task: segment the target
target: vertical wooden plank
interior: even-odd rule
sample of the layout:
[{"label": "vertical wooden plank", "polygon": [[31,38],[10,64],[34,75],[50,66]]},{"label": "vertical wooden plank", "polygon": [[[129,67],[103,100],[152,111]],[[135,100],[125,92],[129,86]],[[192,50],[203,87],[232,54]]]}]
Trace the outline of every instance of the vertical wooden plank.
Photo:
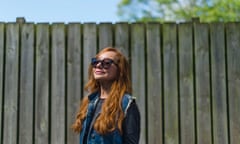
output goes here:
[{"label": "vertical wooden plank", "polygon": [[162,80],[161,53],[161,41],[160,28],[160,24],[158,23],[148,23],[146,29],[146,43],[147,71],[147,105],[148,109],[147,114],[147,119],[148,125],[147,123],[148,133],[148,142],[146,143],[153,144],[162,144],[163,142],[163,135],[162,130],[163,132],[162,122],[163,118],[162,111]]},{"label": "vertical wooden plank", "polygon": [[141,128],[140,143],[143,144],[147,143],[146,140],[146,134],[147,130],[146,125],[146,118],[147,120],[146,113],[146,83],[145,72],[146,74],[145,67],[146,69],[145,62],[145,28],[143,23],[133,23],[131,26],[131,62],[132,70],[131,72],[132,78],[133,92],[133,96],[137,98],[136,100],[140,110],[141,118]]},{"label": "vertical wooden plank", "polygon": [[179,52],[179,86],[180,108],[180,139],[182,144],[192,144],[196,143],[195,137],[195,133],[194,104],[194,86],[193,88],[194,83],[193,62],[193,33],[192,24],[190,23],[182,23],[184,24],[179,24],[178,30]]},{"label": "vertical wooden plank", "polygon": [[33,142],[33,118],[34,118],[33,114],[34,106],[33,108],[34,92],[34,41],[34,24],[23,24],[21,30],[21,46],[20,67],[21,65],[20,72],[20,103],[19,112],[20,110],[19,117],[19,144],[32,144]]},{"label": "vertical wooden plank", "polygon": [[129,30],[129,24],[127,23],[116,23],[114,28],[115,34],[114,32],[115,47],[116,47],[121,50],[126,57],[130,57],[129,46],[130,42],[129,37],[130,39]]},{"label": "vertical wooden plank", "polygon": [[213,119],[213,137],[214,143],[219,144],[228,144],[228,132],[227,111],[227,100],[226,93],[227,95],[226,88],[226,71],[225,60],[226,62],[225,55],[225,33],[224,24],[222,23],[212,23],[210,26],[211,54],[211,71],[212,77],[211,75],[212,81],[212,107],[213,113],[212,111]]},{"label": "vertical wooden plank", "polygon": [[18,82],[19,76],[18,78],[19,66],[19,25],[15,23],[8,23],[6,26],[6,54],[5,52],[6,58],[5,68],[4,93],[4,114],[3,135],[3,144],[16,144],[17,142],[17,137],[18,109],[18,99],[19,101],[18,94]]},{"label": "vertical wooden plank", "polygon": [[99,47],[98,45],[99,49],[102,49],[106,47],[113,46],[113,31],[112,24],[110,23],[101,23],[98,25],[99,35],[98,33]]},{"label": "vertical wooden plank", "polygon": [[[87,83],[88,79],[88,68],[90,64],[91,58],[95,56],[97,52],[97,25],[94,23],[87,23],[83,25],[83,57],[83,85],[85,85]],[[87,93],[84,93],[84,97],[86,94]]]},{"label": "vertical wooden plank", "polygon": [[230,136],[230,142],[231,144],[235,144],[240,142],[240,62],[240,33],[240,24],[238,23],[228,23],[226,26],[227,48],[226,46],[227,52],[227,70],[228,75],[227,77],[229,106],[229,116]]},{"label": "vertical wooden plank", "polygon": [[79,143],[79,137],[78,135],[73,133],[73,132],[70,128],[71,126],[74,122],[76,117],[75,117],[78,111],[80,99],[81,98],[82,82],[82,55],[81,44],[82,46],[81,39],[81,26],[82,25],[73,23],[68,25],[68,31],[67,29],[68,34],[67,45],[67,142],[68,144]]},{"label": "vertical wooden plank", "polygon": [[55,24],[52,24],[51,34],[52,32],[51,43],[51,144],[64,144],[65,142],[65,105],[65,54],[65,27],[63,23],[54,23]]},{"label": "vertical wooden plank", "polygon": [[210,88],[210,84],[209,53],[209,47],[208,26],[207,24],[199,23],[195,23],[194,26],[194,33],[195,59],[195,63],[196,93],[196,114],[197,118],[196,122],[197,128],[197,143],[202,144],[210,144],[212,143],[211,122],[211,113]]},{"label": "vertical wooden plank", "polygon": [[34,144],[48,144],[49,142],[49,90],[49,71],[50,73],[49,68],[50,63],[49,56],[50,51],[49,48],[49,25],[44,23],[40,24],[36,24],[36,47],[35,78],[35,127]]},{"label": "vertical wooden plank", "polygon": [[4,66],[3,68],[4,64],[4,23],[0,23],[0,143],[2,143],[2,130],[3,132],[2,123],[3,119],[2,121],[3,106],[2,108],[3,104],[3,82]]},{"label": "vertical wooden plank", "polygon": [[164,83],[163,87],[165,88],[163,89],[164,95],[164,143],[167,144],[178,144],[179,142],[179,127],[178,120],[179,122],[178,113],[178,91],[177,70],[177,28],[176,24],[173,23],[163,24],[163,74],[164,78],[163,79]]}]

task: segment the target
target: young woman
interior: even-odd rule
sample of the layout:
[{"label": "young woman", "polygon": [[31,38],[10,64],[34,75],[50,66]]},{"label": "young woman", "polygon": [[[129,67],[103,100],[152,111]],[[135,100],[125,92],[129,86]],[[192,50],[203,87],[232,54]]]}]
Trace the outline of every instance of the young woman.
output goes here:
[{"label": "young woman", "polygon": [[82,101],[79,111],[77,115],[76,120],[72,127],[74,131],[80,133],[80,144],[94,144],[92,143],[101,144],[138,144],[140,135],[140,115],[137,104],[131,94],[132,88],[131,90],[130,69],[129,64],[126,58],[117,48],[108,47],[101,50],[95,57],[91,59],[91,64],[89,67],[89,80],[84,89],[90,93]]}]

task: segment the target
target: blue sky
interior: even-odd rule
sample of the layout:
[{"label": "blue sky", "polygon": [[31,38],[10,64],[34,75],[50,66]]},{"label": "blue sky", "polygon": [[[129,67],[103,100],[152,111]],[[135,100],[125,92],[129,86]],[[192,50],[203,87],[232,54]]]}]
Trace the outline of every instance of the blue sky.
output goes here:
[{"label": "blue sky", "polygon": [[17,17],[24,17],[27,22],[32,22],[36,23],[41,22],[50,22],[48,23],[57,22],[62,22],[66,23],[73,22],[79,22],[83,23],[88,22],[98,22],[96,23],[105,22],[110,22],[114,23],[119,21],[117,14],[117,4],[122,0],[0,0],[0,22],[15,22]]}]

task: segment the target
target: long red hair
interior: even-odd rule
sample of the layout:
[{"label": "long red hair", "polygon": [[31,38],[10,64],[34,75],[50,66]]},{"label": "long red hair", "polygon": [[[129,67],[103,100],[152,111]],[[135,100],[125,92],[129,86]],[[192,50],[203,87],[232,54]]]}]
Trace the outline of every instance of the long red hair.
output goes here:
[{"label": "long red hair", "polygon": [[[100,133],[101,134],[105,134],[105,133],[113,131],[116,127],[122,132],[122,124],[124,117],[124,113],[122,110],[121,103],[124,93],[132,93],[132,90],[130,76],[130,67],[128,61],[124,55],[117,49],[112,47],[108,47],[103,49],[95,56],[97,57],[103,53],[109,51],[114,52],[116,53],[116,57],[118,68],[118,75],[112,84],[110,94],[103,104],[101,113],[97,119],[94,125],[94,129]],[[79,111],[77,114],[76,119],[72,127],[75,132],[81,132],[83,121],[86,116],[88,104],[89,102],[88,97],[84,97],[80,105]],[[87,90],[90,94],[94,92],[100,92],[100,87],[98,82],[94,79],[92,70],[93,68],[90,64],[88,72],[89,78],[89,79],[86,85],[85,86],[85,90]]]}]

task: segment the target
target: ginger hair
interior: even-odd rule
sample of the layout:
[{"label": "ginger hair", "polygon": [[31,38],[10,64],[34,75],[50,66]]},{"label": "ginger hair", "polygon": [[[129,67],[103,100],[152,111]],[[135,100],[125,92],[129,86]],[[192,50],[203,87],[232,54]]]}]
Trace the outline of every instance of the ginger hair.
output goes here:
[{"label": "ginger hair", "polygon": [[[109,97],[106,99],[102,106],[102,111],[98,118],[96,120],[94,125],[94,129],[101,134],[105,134],[114,130],[114,129],[118,128],[121,133],[122,133],[122,124],[124,117],[124,113],[121,106],[122,102],[122,97],[123,97],[125,93],[132,93],[131,81],[130,78],[130,67],[128,61],[124,55],[116,48],[111,47],[107,47],[103,49],[95,56],[97,57],[103,53],[106,52],[111,51],[116,53],[116,58],[117,62],[118,72],[116,79],[112,82],[111,89]],[[80,133],[82,129],[82,127],[83,121],[86,116],[88,104],[89,102],[88,97],[84,97],[80,105],[79,110],[77,114],[76,119],[73,125],[72,124],[72,129],[76,132]],[[100,88],[99,84],[94,78],[92,69],[94,68],[90,65],[88,71],[89,79],[87,83],[84,88],[87,91],[91,94],[91,93],[96,92],[100,92]]]}]

